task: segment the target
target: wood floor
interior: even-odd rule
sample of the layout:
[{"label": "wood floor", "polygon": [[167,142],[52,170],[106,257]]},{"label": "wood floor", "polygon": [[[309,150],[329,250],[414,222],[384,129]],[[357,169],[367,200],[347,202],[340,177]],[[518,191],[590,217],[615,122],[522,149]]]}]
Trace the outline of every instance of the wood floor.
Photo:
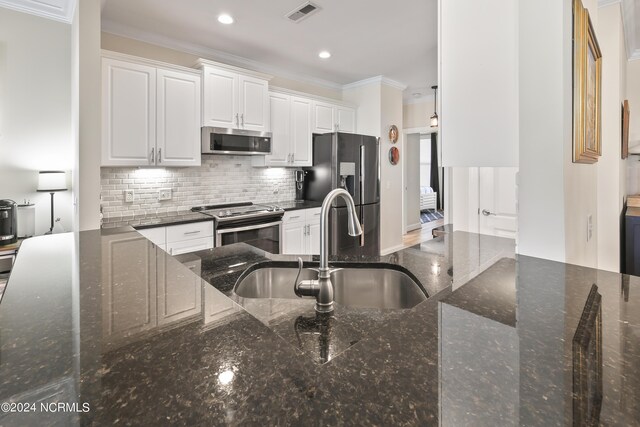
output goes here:
[{"label": "wood floor", "polygon": [[438,219],[440,220],[433,221],[423,225],[421,229],[415,230],[408,233],[403,236],[403,244],[407,247],[413,246],[432,239],[432,235],[431,231],[435,228],[444,225],[444,219]]}]

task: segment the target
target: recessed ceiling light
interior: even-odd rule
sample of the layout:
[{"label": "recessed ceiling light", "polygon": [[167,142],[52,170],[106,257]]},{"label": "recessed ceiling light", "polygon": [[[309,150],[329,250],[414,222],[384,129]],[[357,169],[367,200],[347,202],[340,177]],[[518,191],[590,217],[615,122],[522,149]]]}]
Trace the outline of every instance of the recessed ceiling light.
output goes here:
[{"label": "recessed ceiling light", "polygon": [[331,53],[327,51],[322,51],[317,55],[322,59],[327,59],[331,57]]},{"label": "recessed ceiling light", "polygon": [[223,24],[230,24],[234,23],[234,21],[233,17],[228,14],[222,14],[218,16],[218,21]]}]

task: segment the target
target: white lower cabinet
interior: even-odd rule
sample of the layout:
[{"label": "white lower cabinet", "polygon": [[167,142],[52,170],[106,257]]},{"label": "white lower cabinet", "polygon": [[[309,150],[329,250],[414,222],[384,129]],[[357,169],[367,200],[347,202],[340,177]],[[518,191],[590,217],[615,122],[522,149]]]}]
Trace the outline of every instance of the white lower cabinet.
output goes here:
[{"label": "white lower cabinet", "polygon": [[173,323],[186,318],[200,314],[202,310],[202,288],[200,276],[201,264],[201,259],[186,260],[181,263],[196,274],[187,274],[186,270],[179,268],[167,268],[167,259],[164,257],[158,257],[159,261],[157,268],[158,281],[157,282],[157,322],[159,326]]},{"label": "white lower cabinet", "polygon": [[285,212],[283,219],[283,254],[304,255],[315,255],[319,254],[320,248],[320,208],[307,209]]},{"label": "white lower cabinet", "polygon": [[[185,260],[186,269],[179,265],[178,261],[160,251],[160,245],[151,245],[147,239],[131,233],[102,237],[102,312],[104,345],[110,349],[120,347],[136,339],[141,333],[148,333],[157,328],[169,325],[202,313],[202,282],[200,278],[200,259]],[[195,271],[190,275],[189,270]]]}]

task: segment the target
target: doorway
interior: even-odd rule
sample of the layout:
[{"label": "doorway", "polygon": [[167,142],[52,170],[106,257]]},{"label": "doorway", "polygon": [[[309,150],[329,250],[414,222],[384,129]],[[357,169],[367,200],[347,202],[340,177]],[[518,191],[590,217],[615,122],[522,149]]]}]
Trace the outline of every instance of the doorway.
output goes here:
[{"label": "doorway", "polygon": [[439,167],[441,163],[440,146],[436,133],[432,133],[431,129],[408,130],[405,139],[403,170],[403,221],[404,241],[405,245],[416,244],[431,238],[431,230],[444,224],[444,198],[442,193],[444,176],[443,168]]}]

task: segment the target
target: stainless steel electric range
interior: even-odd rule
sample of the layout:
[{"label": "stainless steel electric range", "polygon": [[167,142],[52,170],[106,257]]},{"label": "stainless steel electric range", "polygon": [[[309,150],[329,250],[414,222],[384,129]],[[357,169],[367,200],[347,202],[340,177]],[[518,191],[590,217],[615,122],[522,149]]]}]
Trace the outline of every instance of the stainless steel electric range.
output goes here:
[{"label": "stainless steel electric range", "polygon": [[266,205],[245,203],[218,205],[211,205],[194,207],[190,210],[214,217],[214,240],[215,248],[235,243],[243,242],[277,255],[282,251],[282,218],[285,211],[276,205]]}]

